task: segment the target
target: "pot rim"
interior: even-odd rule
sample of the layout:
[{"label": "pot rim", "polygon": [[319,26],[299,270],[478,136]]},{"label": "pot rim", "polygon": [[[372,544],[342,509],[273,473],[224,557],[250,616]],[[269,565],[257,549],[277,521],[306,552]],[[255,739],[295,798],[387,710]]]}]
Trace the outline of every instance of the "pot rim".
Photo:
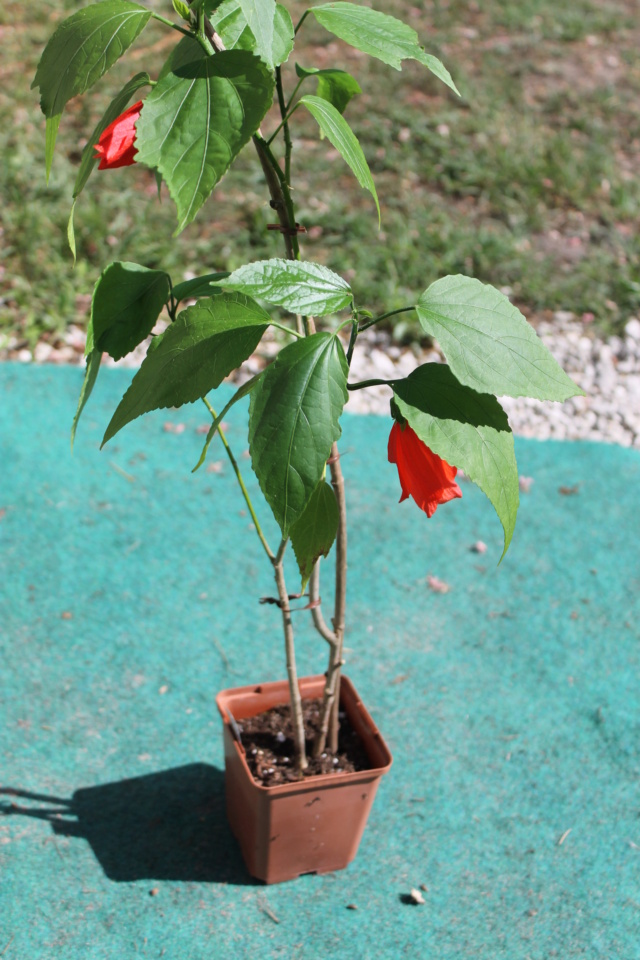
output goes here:
[{"label": "pot rim", "polygon": [[[371,782],[378,779],[388,772],[392,764],[392,756],[380,732],[363,703],[349,678],[341,674],[341,691],[345,690],[353,698],[353,705],[364,721],[369,731],[370,738],[375,740],[379,749],[386,755],[386,762],[364,770],[338,773],[309,775],[301,780],[288,783],[269,786],[256,782],[249,768],[244,747],[239,744],[234,734],[227,709],[222,702],[227,694],[256,694],[273,692],[274,688],[286,687],[284,703],[288,702],[288,681],[268,681],[263,683],[246,685],[222,690],[216,696],[216,704],[221,715],[225,731],[231,739],[234,749],[250,783],[255,790],[274,796],[316,791],[320,789],[337,788],[342,785]],[[299,678],[302,696],[306,696],[304,687],[326,682],[323,675]],[[258,709],[256,713],[263,712],[269,706]]]}]

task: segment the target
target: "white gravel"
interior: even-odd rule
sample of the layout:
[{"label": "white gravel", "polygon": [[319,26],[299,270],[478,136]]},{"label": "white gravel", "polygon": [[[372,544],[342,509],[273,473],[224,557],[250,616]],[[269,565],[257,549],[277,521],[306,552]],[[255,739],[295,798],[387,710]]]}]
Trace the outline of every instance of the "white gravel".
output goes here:
[{"label": "white gravel", "polygon": [[[501,398],[515,434],[542,439],[587,439],[614,443],[640,449],[640,320],[632,317],[626,325],[624,338],[612,337],[605,342],[592,335],[588,326],[569,312],[557,311],[552,320],[535,322],[536,330],[563,368],[585,392],[586,396],[573,398],[562,404],[526,399]],[[437,348],[427,351],[393,345],[386,334],[371,330],[360,338],[353,360],[351,378],[358,381],[376,378],[390,379],[408,375],[418,364],[442,360]],[[80,328],[71,325],[60,344],[38,343],[32,353],[9,337],[0,335],[0,359],[11,359],[26,363],[62,363],[83,364],[84,334]],[[350,393],[348,408],[350,412],[388,415],[390,390],[380,386]],[[233,378],[237,382],[257,372],[278,349],[276,341],[265,338],[261,350],[244,365],[243,374]],[[146,344],[142,344],[135,352],[116,364],[108,358],[104,361],[110,366],[137,367],[146,354]]]}]

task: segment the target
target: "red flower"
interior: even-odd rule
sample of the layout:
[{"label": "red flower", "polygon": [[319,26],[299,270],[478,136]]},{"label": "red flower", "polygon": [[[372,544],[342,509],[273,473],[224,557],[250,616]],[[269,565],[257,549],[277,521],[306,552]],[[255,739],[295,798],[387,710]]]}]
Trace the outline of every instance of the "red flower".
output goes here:
[{"label": "red flower", "polygon": [[438,505],[462,496],[460,488],[454,481],[457,470],[435,454],[421,441],[408,423],[403,427],[395,420],[389,437],[388,450],[388,461],[396,464],[402,489],[401,502],[411,495],[419,507],[430,517],[434,514]]},{"label": "red flower", "polygon": [[140,116],[143,101],[139,101],[114,120],[102,133],[95,147],[94,159],[101,159],[98,169],[111,169],[134,164],[137,151],[134,145],[136,134],[135,124]]}]

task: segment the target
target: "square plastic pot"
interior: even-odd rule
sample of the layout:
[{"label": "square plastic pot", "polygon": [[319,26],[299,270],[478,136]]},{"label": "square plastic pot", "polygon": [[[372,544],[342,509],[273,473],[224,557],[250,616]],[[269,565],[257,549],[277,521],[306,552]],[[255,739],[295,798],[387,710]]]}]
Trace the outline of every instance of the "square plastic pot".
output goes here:
[{"label": "square plastic pot", "polygon": [[[267,787],[255,782],[248,767],[243,748],[234,737],[228,714],[241,726],[242,720],[290,701],[287,680],[225,690],[218,694],[216,702],[222,717],[225,755],[225,782],[227,815],[233,833],[239,842],[244,860],[251,875],[268,883],[288,881],[306,873],[326,873],[343,869],[355,858],[380,778],[391,768],[392,756],[349,679],[341,676],[340,705],[362,740],[371,764],[371,770],[309,777],[297,782]],[[302,678],[299,683],[302,698],[321,698],[325,676]]]}]

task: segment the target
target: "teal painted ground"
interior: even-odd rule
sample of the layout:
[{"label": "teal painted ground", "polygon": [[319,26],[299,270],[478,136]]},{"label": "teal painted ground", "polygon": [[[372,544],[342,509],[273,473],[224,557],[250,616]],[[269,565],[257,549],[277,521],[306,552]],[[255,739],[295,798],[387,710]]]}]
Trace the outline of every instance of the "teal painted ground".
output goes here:
[{"label": "teal painted ground", "polygon": [[[210,452],[223,471],[189,474],[203,439],[195,430],[208,419],[203,407],[158,414],[131,425],[99,454],[101,433],[129,378],[123,371],[103,371],[70,456],[68,434],[81,379],[79,369],[2,365],[0,369],[0,590],[1,632],[0,783],[32,797],[3,796],[29,810],[0,817],[0,955],[7,960],[305,958],[529,960],[640,957],[640,533],[640,453],[597,444],[517,442],[520,471],[535,481],[523,500],[512,548],[498,570],[502,532],[491,507],[477,489],[465,483],[463,499],[440,509],[431,521],[399,497],[396,469],[386,463],[387,420],[345,416],[342,446],[352,524],[348,671],[392,748],[395,766],[381,786],[357,860],[343,873],[266,888],[249,881],[224,821],[221,737],[213,699],[218,688],[284,676],[277,610],[256,602],[274,588],[219,445]],[[301,672],[323,671],[325,651],[299,613]],[[230,417],[230,439],[242,454],[246,436],[242,411]],[[410,906],[401,898],[422,883],[426,905]],[[428,589],[428,574],[451,585],[446,595]],[[489,546],[484,556],[469,550],[479,538]],[[166,422],[186,424],[183,433],[166,432]]]}]

